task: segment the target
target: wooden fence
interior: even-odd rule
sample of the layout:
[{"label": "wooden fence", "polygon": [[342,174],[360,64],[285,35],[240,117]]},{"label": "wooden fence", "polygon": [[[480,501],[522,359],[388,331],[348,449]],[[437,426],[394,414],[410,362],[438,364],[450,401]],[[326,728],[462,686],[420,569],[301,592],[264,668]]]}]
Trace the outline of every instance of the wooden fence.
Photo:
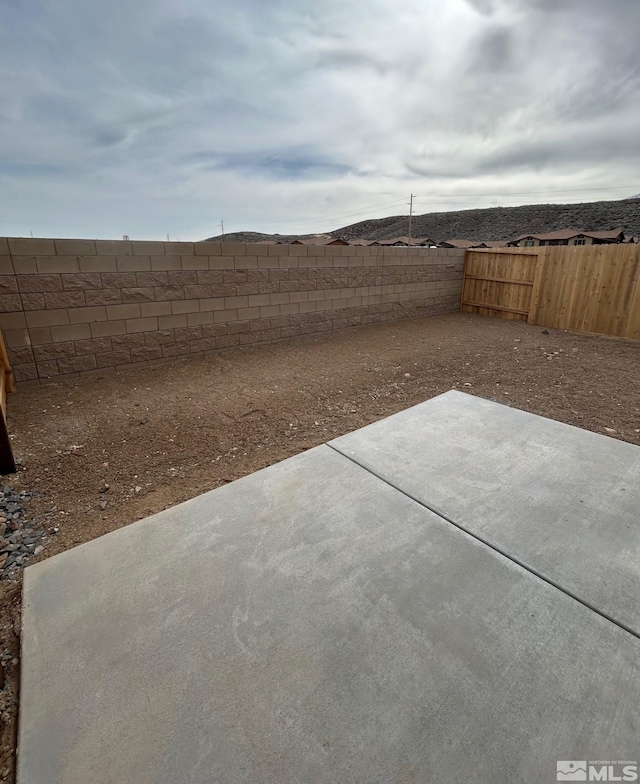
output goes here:
[{"label": "wooden fence", "polygon": [[461,303],[461,311],[525,321],[530,324],[580,332],[591,332],[640,339],[640,244],[615,244],[609,245],[540,247],[535,249],[481,250],[467,251]]},{"label": "wooden fence", "polygon": [[15,386],[11,366],[8,357],[2,333],[0,331],[0,474],[14,473],[16,468],[7,427],[7,409],[6,398],[7,394],[15,391]]}]

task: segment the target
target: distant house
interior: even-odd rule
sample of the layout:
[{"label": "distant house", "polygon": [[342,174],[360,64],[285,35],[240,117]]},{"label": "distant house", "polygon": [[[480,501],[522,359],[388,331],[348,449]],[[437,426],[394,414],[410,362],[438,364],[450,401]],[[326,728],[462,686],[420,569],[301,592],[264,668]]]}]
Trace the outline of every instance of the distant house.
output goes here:
[{"label": "distant house", "polygon": [[351,246],[369,246],[375,243],[373,240],[361,239],[352,239],[354,240],[349,240],[348,244]]},{"label": "distant house", "polygon": [[451,248],[466,249],[477,248],[481,244],[476,241],[465,240],[461,239],[452,239],[438,243],[438,247],[443,248]]},{"label": "distant house", "polygon": [[499,241],[484,241],[482,244],[488,248],[504,248],[507,244],[505,240],[501,240]]},{"label": "distant house", "polygon": [[404,246],[419,247],[429,246],[429,245],[434,244],[428,237],[415,237],[410,240],[408,236],[402,236],[389,239],[376,240],[370,244],[381,246],[396,246],[400,247]]},{"label": "distant house", "polygon": [[626,241],[624,231],[620,229],[590,232],[576,229],[562,229],[546,233],[522,235],[506,243],[510,247],[532,247],[543,246],[604,244],[621,243]]},{"label": "distant house", "polygon": [[438,243],[438,247],[445,248],[470,249],[477,249],[498,248],[506,246],[506,241],[482,241],[474,240],[452,239]]},{"label": "distant house", "polygon": [[289,244],[305,245],[308,246],[315,246],[338,245],[345,246],[349,244],[348,242],[331,237],[312,237],[312,238],[302,240],[296,239]]}]

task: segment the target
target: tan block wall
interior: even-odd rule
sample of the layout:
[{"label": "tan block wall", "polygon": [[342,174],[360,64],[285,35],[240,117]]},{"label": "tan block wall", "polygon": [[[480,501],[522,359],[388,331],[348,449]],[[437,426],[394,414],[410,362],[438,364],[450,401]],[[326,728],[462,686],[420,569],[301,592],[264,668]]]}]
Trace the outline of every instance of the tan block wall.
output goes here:
[{"label": "tan block wall", "polygon": [[171,358],[338,329],[355,325],[458,310],[464,262],[464,250],[450,249],[276,245],[0,238],[0,324],[18,383],[76,373],[106,372],[134,364],[154,363]]}]

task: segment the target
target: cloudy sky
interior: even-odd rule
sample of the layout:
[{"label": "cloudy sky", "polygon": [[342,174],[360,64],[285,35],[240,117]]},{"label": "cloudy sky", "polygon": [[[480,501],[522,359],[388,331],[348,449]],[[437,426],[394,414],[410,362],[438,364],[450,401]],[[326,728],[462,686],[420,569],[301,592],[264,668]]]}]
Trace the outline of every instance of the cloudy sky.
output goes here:
[{"label": "cloudy sky", "polygon": [[321,232],[365,218],[406,213],[409,193],[415,193],[417,213],[481,206],[620,198],[640,192],[640,0],[259,0],[0,0],[0,235],[159,238],[198,239],[218,233],[221,218],[227,231]]}]

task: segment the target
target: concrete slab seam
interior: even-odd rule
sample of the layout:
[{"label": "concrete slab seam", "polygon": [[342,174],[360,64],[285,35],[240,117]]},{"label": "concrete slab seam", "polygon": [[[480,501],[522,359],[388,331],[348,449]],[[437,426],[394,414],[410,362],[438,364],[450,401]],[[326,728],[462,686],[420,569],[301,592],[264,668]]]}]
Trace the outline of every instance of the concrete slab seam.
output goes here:
[{"label": "concrete slab seam", "polygon": [[429,505],[414,496],[368,466],[358,461],[352,456],[340,451],[336,446],[327,442],[326,445],[340,455],[366,471],[425,509],[435,514],[467,535],[521,567],[529,573],[553,587],[591,611],[623,630],[640,641],[640,634],[623,622],[600,610],[589,602],[584,600],[549,577],[512,555],[502,548],[496,545],[487,539],[473,532],[434,506]]}]

